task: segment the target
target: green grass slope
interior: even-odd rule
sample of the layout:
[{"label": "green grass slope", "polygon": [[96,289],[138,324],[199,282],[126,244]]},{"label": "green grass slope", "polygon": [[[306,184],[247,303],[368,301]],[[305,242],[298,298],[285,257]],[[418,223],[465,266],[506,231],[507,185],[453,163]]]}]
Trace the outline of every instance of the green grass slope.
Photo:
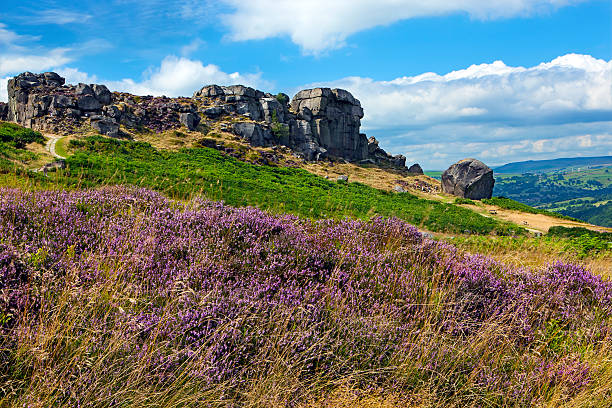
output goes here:
[{"label": "green grass slope", "polygon": [[183,149],[179,151],[160,151],[147,143],[117,140],[100,137],[91,137],[84,139],[71,141],[70,147],[75,153],[66,160],[67,169],[52,175],[47,179],[40,175],[30,174],[30,183],[42,187],[53,185],[62,188],[82,188],[106,185],[127,184],[145,187],[160,191],[173,198],[185,199],[202,194],[211,200],[221,200],[232,206],[253,206],[279,213],[284,212],[310,218],[342,218],[346,217],[365,219],[374,216],[395,216],[428,230],[458,233],[468,231],[479,234],[511,235],[525,233],[521,227],[482,216],[473,211],[453,205],[419,198],[406,192],[400,194],[376,189],[359,183],[332,182],[301,169],[252,165],[226,156],[215,150],[204,148]]}]

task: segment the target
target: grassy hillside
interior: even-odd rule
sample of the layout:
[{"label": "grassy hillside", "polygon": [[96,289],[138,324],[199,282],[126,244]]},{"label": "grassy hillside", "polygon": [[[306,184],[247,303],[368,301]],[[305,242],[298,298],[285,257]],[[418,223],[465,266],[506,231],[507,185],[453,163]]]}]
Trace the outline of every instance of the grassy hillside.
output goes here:
[{"label": "grassy hillside", "polygon": [[541,174],[529,174],[506,176],[497,174],[494,194],[507,197],[526,204],[580,219],[593,224],[607,226],[612,226],[611,207],[608,200],[612,200],[612,167],[603,167],[601,168],[559,173]]},{"label": "grassy hillside", "polygon": [[553,212],[532,207],[527,205],[505,197],[493,197],[490,199],[483,199],[482,202],[488,204],[497,206],[501,208],[523,212],[528,213],[536,214],[540,214],[552,217],[576,221],[580,221],[577,219]]},{"label": "grassy hillside", "polygon": [[253,165],[226,156],[213,149],[202,148],[184,149],[177,151],[160,151],[145,143],[122,141],[99,137],[91,137],[86,139],[71,141],[71,148],[77,152],[67,159],[67,169],[53,177],[55,182],[68,187],[90,187],[109,184],[131,184],[155,189],[175,198],[187,199],[196,195],[201,195],[236,206],[252,205],[277,212],[287,212],[311,218],[369,218],[375,215],[396,216],[414,224],[435,231],[462,232],[468,230],[475,233],[517,234],[521,232],[519,227],[502,223],[457,206],[419,198],[407,193],[400,194],[378,190],[359,183],[347,183],[330,181],[299,169]]},{"label": "grassy hillside", "polygon": [[[172,202],[157,192],[121,186],[92,190],[31,192],[0,188],[0,272],[3,294],[0,300],[0,406],[82,407],[89,406],[154,407],[323,406],[340,389],[364,398],[380,395],[394,407],[608,406],[612,388],[610,337],[612,333],[612,285],[581,267],[558,262],[535,270],[507,266],[482,256],[465,254],[450,245],[429,240],[401,220],[376,218],[369,221],[311,221],[286,215],[277,217],[253,208],[235,208],[208,201]],[[332,403],[326,406],[369,406],[358,402],[347,405]],[[134,163],[133,172],[142,170]]]},{"label": "grassy hillside", "polygon": [[34,153],[25,149],[27,145],[33,143],[44,144],[44,137],[39,133],[12,123],[4,122],[0,121],[0,167],[5,169],[28,164],[37,159],[37,155]]}]

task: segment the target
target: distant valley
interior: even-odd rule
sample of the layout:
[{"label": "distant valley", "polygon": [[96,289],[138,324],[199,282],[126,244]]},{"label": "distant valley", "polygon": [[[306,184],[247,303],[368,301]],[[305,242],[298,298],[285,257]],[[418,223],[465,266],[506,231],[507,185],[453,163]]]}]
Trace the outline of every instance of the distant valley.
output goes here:
[{"label": "distant valley", "polygon": [[605,226],[612,226],[612,156],[600,157],[563,159],[510,163],[495,169],[496,179],[494,195],[508,197],[532,206],[553,211],[586,221],[590,223]]}]

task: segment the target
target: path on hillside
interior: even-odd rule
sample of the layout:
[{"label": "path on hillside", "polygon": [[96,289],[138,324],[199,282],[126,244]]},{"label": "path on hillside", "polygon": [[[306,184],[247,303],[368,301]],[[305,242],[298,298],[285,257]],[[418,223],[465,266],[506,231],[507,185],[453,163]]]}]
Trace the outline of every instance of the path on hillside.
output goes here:
[{"label": "path on hillside", "polygon": [[64,136],[60,136],[49,134],[45,134],[45,135],[48,139],[46,143],[46,150],[50,152],[52,156],[53,156],[59,159],[64,159],[66,158],[58,154],[57,153],[55,149],[56,147],[56,143]]}]

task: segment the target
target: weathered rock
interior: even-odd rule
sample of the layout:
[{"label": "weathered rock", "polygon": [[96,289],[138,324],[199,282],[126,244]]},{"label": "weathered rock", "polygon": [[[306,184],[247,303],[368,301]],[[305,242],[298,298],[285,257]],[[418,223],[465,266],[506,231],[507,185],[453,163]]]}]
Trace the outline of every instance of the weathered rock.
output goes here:
[{"label": "weathered rock", "polygon": [[[118,92],[111,93],[105,85],[92,84],[64,85],[65,80],[55,73],[34,74],[26,72],[10,80],[8,88],[9,94],[8,114],[4,114],[0,105],[0,115],[34,129],[68,133],[77,129],[89,118],[92,126],[101,133],[113,136],[118,135],[119,124],[134,129],[146,129],[157,132],[179,128],[182,124],[192,131],[197,128],[201,113],[208,123],[223,116],[230,116],[233,120],[220,123],[217,130],[234,132],[255,146],[288,146],[299,157],[309,161],[314,161],[328,158],[405,169],[405,159],[402,155],[392,156],[381,149],[372,137],[369,142],[366,135],[359,132],[363,111],[359,101],[347,91],[339,89],[318,88],[301,91],[292,100],[290,109],[288,96],[284,94],[273,95],[242,85],[224,86],[208,85],[195,92],[192,98],[174,98],[132,95]],[[230,123],[237,119],[237,115],[242,115],[254,122]]]},{"label": "weathered rock", "polygon": [[[368,157],[368,142],[366,136],[359,133],[360,120],[363,116],[363,111],[359,102],[348,92],[340,89],[316,88],[301,91],[291,100],[291,109],[297,113],[298,117],[309,122],[312,133],[312,142],[316,142],[332,156],[339,157],[354,161],[362,160]],[[299,126],[298,131],[304,128]]]},{"label": "weathered rock", "polygon": [[0,102],[0,120],[6,121],[7,119],[8,121],[8,106],[6,103]]},{"label": "weathered rock", "polygon": [[271,123],[275,121],[281,123],[285,123],[285,109],[281,103],[275,98],[271,97],[267,97],[260,99],[261,108],[263,113],[263,118],[266,122]]},{"label": "weathered rock", "polygon": [[42,74],[43,79],[43,83],[51,87],[59,87],[65,84],[65,79],[61,77],[61,76],[54,72],[46,72]]},{"label": "weathered rock", "polygon": [[247,122],[241,122],[233,124],[233,132],[240,137],[248,141],[253,146],[271,146],[276,144],[275,141],[274,136],[270,130],[257,123]]},{"label": "weathered rock", "polygon": [[209,86],[205,86],[198,91],[194,92],[193,96],[194,98],[201,97],[217,97],[222,96],[225,94],[222,87],[221,87],[217,85],[207,85]]},{"label": "weathered rock", "polygon": [[244,96],[248,98],[258,99],[264,97],[264,93],[258,90],[248,87],[241,85],[234,85],[228,86],[221,87],[225,95]]},{"label": "weathered rock", "polygon": [[95,97],[102,105],[106,105],[110,104],[112,99],[112,95],[111,93],[105,85],[93,84],[91,87],[94,93]]},{"label": "weathered rock", "polygon": [[79,83],[75,88],[75,94],[78,95],[94,95],[94,92],[91,86],[83,83]]},{"label": "weathered rock", "polygon": [[237,102],[236,107],[236,113],[240,114],[255,121],[259,121],[263,119],[263,115],[261,107],[257,100],[253,99],[249,99]]},{"label": "weathered rock", "polygon": [[180,118],[179,120],[181,124],[185,126],[188,130],[192,131],[196,130],[197,127],[200,121],[200,117],[196,114],[189,112],[183,112],[185,113],[180,113]]},{"label": "weathered rock", "polygon": [[93,94],[83,94],[78,97],[77,101],[77,105],[80,110],[88,112],[101,110],[102,104],[97,100]]},{"label": "weathered rock", "polygon": [[348,176],[346,175],[341,175],[337,177],[337,181],[341,181],[348,182]]},{"label": "weathered rock", "polygon": [[211,107],[203,109],[202,112],[204,115],[210,118],[217,118],[227,113],[225,108],[224,107],[218,106],[213,106],[215,107]]},{"label": "weathered rock", "polygon": [[486,198],[491,198],[494,185],[493,171],[487,166],[479,160],[468,158],[460,161],[452,165],[442,174],[442,188],[443,192],[461,197],[478,200]]},{"label": "weathered rock", "polygon": [[418,163],[416,163],[414,164],[408,168],[408,173],[411,174],[424,174],[424,173],[421,167]]},{"label": "weathered rock", "polygon": [[122,112],[117,106],[113,105],[110,105],[103,107],[102,112],[103,110],[104,116],[115,119],[115,121],[120,122],[122,116]]},{"label": "weathered rock", "polygon": [[106,117],[99,116],[95,116],[90,119],[92,128],[102,135],[106,135],[110,137],[115,137],[115,138],[119,136],[119,124],[114,120],[110,118]]},{"label": "weathered rock", "polygon": [[65,160],[57,160],[55,161],[47,164],[42,167],[39,171],[41,171],[46,175],[47,172],[52,172],[56,171],[60,169],[65,169],[66,165],[66,164]]},{"label": "weathered rock", "polygon": [[57,109],[72,108],[76,107],[76,102],[75,98],[65,95],[60,94],[58,95],[54,95],[52,98],[52,106]]},{"label": "weathered rock", "polygon": [[406,158],[402,155],[397,155],[393,156],[389,154],[379,147],[379,142],[373,137],[368,138],[368,155],[369,159],[373,161],[377,165],[385,167],[391,167],[395,168],[404,169],[405,165]]}]

